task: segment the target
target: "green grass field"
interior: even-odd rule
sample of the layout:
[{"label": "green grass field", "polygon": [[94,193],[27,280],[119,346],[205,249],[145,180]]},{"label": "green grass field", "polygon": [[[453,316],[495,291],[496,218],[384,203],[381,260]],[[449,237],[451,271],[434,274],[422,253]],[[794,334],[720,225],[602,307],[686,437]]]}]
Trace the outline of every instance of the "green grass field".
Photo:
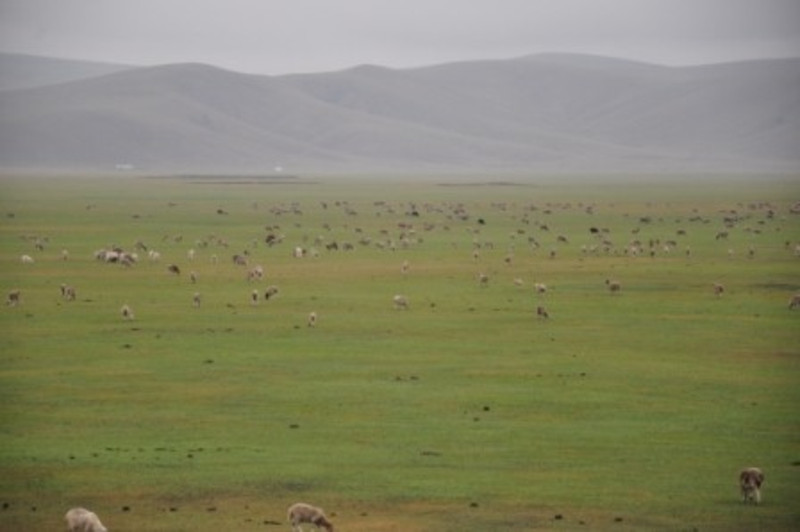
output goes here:
[{"label": "green grass field", "polygon": [[[800,179],[713,176],[643,182],[612,178],[454,177],[370,180],[365,178],[236,179],[233,183],[191,178],[6,178],[0,179],[0,290],[21,289],[21,304],[0,311],[0,531],[64,530],[63,515],[71,506],[87,506],[113,531],[289,530],[284,508],[301,500],[324,507],[339,531],[722,530],[798,530],[800,523],[800,311],[786,308],[800,286],[800,215],[789,211],[800,198]],[[757,464],[766,474],[762,506],[741,505],[737,481],[739,468]],[[130,267],[94,260],[95,250],[117,246],[133,253],[138,242],[162,255],[155,263],[141,247],[138,263]],[[279,296],[251,305],[250,294],[277,285]],[[265,279],[247,282],[246,271],[262,264]],[[76,301],[61,298],[61,283],[76,287]],[[394,294],[407,296],[409,309],[394,309]],[[134,321],[120,317],[123,303],[134,309]],[[605,279],[621,282],[621,292],[610,294]],[[247,254],[249,266],[234,265],[233,254]],[[320,318],[313,329],[305,324],[311,310]],[[545,306],[550,319],[536,318],[536,307]],[[303,259],[291,256],[296,245],[308,251]],[[715,297],[712,284],[723,283],[726,292]],[[536,294],[533,283],[546,283],[547,293]],[[278,235],[280,244],[266,245],[266,235]],[[181,267],[180,276],[166,271],[171,262]],[[191,304],[195,291],[203,298],[198,309]]]}]

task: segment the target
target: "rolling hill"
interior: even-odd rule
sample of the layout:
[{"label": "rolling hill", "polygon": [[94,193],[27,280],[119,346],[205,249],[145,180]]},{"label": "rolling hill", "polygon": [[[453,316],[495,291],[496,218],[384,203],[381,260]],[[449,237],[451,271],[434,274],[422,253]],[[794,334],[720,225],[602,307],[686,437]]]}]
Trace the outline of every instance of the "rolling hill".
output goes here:
[{"label": "rolling hill", "polygon": [[336,72],[283,76],[262,76],[237,73],[198,63],[119,69],[0,92],[0,164],[1,168],[70,171],[106,171],[122,165],[147,172],[269,172],[278,165],[290,171],[410,170],[487,171],[515,170],[561,172],[795,171],[800,168],[800,59],[764,60],[696,67],[666,67],[592,56],[545,54],[506,60],[466,62],[399,70],[367,65]]}]

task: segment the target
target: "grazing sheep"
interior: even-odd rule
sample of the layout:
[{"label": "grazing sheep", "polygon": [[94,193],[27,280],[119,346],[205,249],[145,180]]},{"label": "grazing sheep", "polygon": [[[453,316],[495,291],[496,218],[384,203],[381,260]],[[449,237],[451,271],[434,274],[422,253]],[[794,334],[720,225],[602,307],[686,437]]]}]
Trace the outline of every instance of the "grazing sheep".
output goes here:
[{"label": "grazing sheep", "polygon": [[621,284],[617,281],[606,279],[605,283],[611,293],[616,293],[621,291]]},{"label": "grazing sheep", "polygon": [[798,293],[793,296],[790,301],[789,304],[788,308],[791,310],[796,308],[800,308],[800,293]]},{"label": "grazing sheep", "polygon": [[264,296],[265,300],[269,300],[274,297],[279,293],[279,291],[278,287],[274,285],[270,285],[265,291],[265,292]]},{"label": "grazing sheep", "polygon": [[261,280],[264,276],[264,268],[260,265],[258,265],[248,271],[247,276],[247,280],[248,282],[256,280]]},{"label": "grazing sheep", "polygon": [[63,261],[67,261],[69,258],[69,253],[67,249],[62,249],[61,254],[61,258]]},{"label": "grazing sheep", "polygon": [[83,508],[71,508],[65,515],[65,518],[69,532],[107,532],[107,528],[103,525],[98,517],[95,513]]},{"label": "grazing sheep", "polygon": [[479,272],[478,279],[480,286],[488,286],[489,279],[488,275]]},{"label": "grazing sheep", "polygon": [[32,264],[36,261],[29,255],[25,254],[20,257],[20,261],[24,264]]},{"label": "grazing sheep", "polygon": [[76,292],[75,288],[62,283],[60,287],[62,297],[68,301],[74,301],[76,297]]},{"label": "grazing sheep", "polygon": [[752,502],[755,504],[759,504],[761,499],[760,492],[760,488],[765,478],[763,473],[758,467],[749,467],[741,471],[739,477],[742,500],[743,503]]},{"label": "grazing sheep", "polygon": [[180,275],[181,272],[179,267],[175,264],[171,264],[167,266],[167,268],[168,272],[176,275]]},{"label": "grazing sheep", "polygon": [[157,251],[151,249],[151,250],[148,251],[148,257],[151,262],[159,262],[161,259],[161,254]]},{"label": "grazing sheep", "polygon": [[544,319],[548,319],[549,318],[549,314],[546,309],[542,306],[537,306],[537,311],[536,309],[537,317]]},{"label": "grazing sheep", "polygon": [[409,262],[408,260],[404,260],[401,266],[401,272],[404,276],[405,275],[409,272],[410,266]]},{"label": "grazing sheep", "polygon": [[254,305],[258,305],[259,299],[259,291],[254,289],[251,293],[251,304]]},{"label": "grazing sheep", "polygon": [[393,301],[395,309],[408,309],[408,300],[405,296],[400,294],[396,294],[393,298]]},{"label": "grazing sheep", "polygon": [[129,320],[133,320],[134,318],[134,314],[131,308],[126,304],[125,304],[121,307],[120,311],[123,318],[124,319]]},{"label": "grazing sheep", "polygon": [[309,313],[307,321],[307,326],[310,327],[315,327],[317,322],[318,316],[316,312],[313,311]]},{"label": "grazing sheep", "polygon": [[547,285],[543,283],[534,283],[534,288],[537,294],[545,294],[547,291]]},{"label": "grazing sheep", "polygon": [[193,305],[195,308],[199,308],[201,304],[201,295],[199,292],[195,292],[193,296]]},{"label": "grazing sheep", "polygon": [[195,271],[191,271],[190,274],[190,280],[192,284],[196,284],[197,280],[197,274]]},{"label": "grazing sheep", "polygon": [[718,297],[722,295],[724,293],[725,289],[723,285],[719,283],[715,283],[714,282],[713,287],[714,294]]},{"label": "grazing sheep", "polygon": [[323,528],[329,532],[334,532],[334,527],[324,513],[323,509],[304,503],[295,503],[288,508],[287,514],[287,518],[290,522],[292,527],[292,532],[302,532],[301,523],[309,523],[315,525],[318,529]]},{"label": "grazing sheep", "polygon": [[8,292],[6,302],[7,306],[11,306],[15,307],[19,305],[21,301],[21,292],[19,289],[15,289]]}]

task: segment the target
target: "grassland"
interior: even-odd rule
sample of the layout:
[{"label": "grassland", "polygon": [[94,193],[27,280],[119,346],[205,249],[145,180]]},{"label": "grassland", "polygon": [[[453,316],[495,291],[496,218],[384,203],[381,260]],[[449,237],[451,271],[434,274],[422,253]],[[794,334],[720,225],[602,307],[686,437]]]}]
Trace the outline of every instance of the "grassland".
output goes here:
[{"label": "grassland", "polygon": [[[800,181],[792,178],[717,178],[640,181],[605,178],[559,180],[516,176],[505,179],[241,179],[230,185],[208,178],[2,178],[0,189],[0,288],[22,290],[22,304],[0,311],[0,530],[59,530],[65,510],[78,504],[94,509],[112,531],[284,530],[287,504],[300,500],[322,505],[342,531],[717,530],[791,530],[800,528],[800,312],[787,310],[788,299],[800,288],[800,216],[789,211],[800,198]],[[767,476],[762,506],[744,506],[738,501],[737,470],[748,465],[762,466]],[[150,262],[144,249],[132,268],[95,260],[94,251],[116,245],[133,252],[137,242],[160,252],[161,262]],[[264,265],[265,279],[251,283],[230,256],[247,252],[250,265]],[[281,288],[278,297],[252,306],[249,293],[273,284]],[[409,297],[409,310],[395,310],[390,299],[398,292]],[[78,299],[66,302],[59,293],[62,282],[76,287]],[[132,306],[137,319],[125,322],[118,312],[123,303]],[[623,284],[620,294],[610,294],[603,283],[611,277]],[[320,315],[316,328],[305,326],[310,310]],[[546,306],[550,319],[536,319],[535,307]],[[534,294],[533,282],[547,283],[547,294]],[[309,250],[303,259],[292,258],[295,245]],[[279,245],[264,244],[269,233],[282,237]],[[726,286],[720,298],[711,291],[715,281]],[[181,266],[179,277],[166,272],[170,262]],[[191,306],[194,292],[203,295],[200,308]],[[477,283],[480,272],[490,277],[487,287]],[[36,263],[21,264],[23,253]]]}]

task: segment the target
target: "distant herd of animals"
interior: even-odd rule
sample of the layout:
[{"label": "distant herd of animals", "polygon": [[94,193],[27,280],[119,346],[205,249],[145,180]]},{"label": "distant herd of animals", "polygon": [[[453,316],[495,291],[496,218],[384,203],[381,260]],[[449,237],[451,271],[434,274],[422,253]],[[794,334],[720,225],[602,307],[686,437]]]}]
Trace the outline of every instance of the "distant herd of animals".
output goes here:
[{"label": "distant herd of animals", "polygon": [[[333,532],[334,526],[322,509],[305,503],[296,503],[288,508],[287,517],[293,532],[302,532],[302,524],[308,524]],[[760,468],[749,467],[740,471],[739,480],[741,499],[743,503],[761,504],[761,490],[765,477]],[[65,518],[69,532],[107,532],[106,528],[95,513],[84,508],[73,508],[66,513]],[[97,261],[132,266],[139,262],[139,253],[126,251],[118,247],[95,251],[94,257]],[[249,300],[252,305],[258,305],[261,300],[271,300],[280,294],[279,286],[271,285],[263,290],[250,290]],[[582,247],[582,252],[589,254],[597,252],[605,246],[607,252],[609,243],[603,239],[602,230],[592,227],[590,233],[599,237],[597,246]],[[23,305],[23,291],[18,287],[7,292],[6,303],[9,308]],[[399,293],[390,298],[391,303],[396,310],[409,310],[411,305],[407,295]],[[157,263],[162,259],[160,253],[137,242],[137,250],[146,254],[150,262]],[[263,280],[264,268],[258,265],[246,270],[247,282]],[[75,286],[60,284],[60,295],[66,301],[75,301],[77,292]],[[624,285],[616,279],[605,279],[605,289],[611,294],[620,294]],[[119,308],[119,315],[125,320],[135,320],[134,310],[126,303]],[[237,266],[250,267],[247,253],[232,255],[232,263]],[[328,251],[353,249],[353,244],[332,242],[323,245]],[[299,246],[293,248],[292,255],[296,258],[317,254],[316,248],[309,250]],[[401,227],[401,233],[397,241],[401,244],[413,234],[412,223]],[[636,242],[627,247],[623,253],[635,255],[642,253],[646,246]],[[550,318],[550,313],[542,304],[535,308],[535,318],[546,320]],[[306,325],[312,328],[318,325],[319,315],[313,310],[307,314]],[[721,297],[725,292],[725,285],[715,282],[710,288],[714,296]],[[788,304],[790,310],[800,308],[800,292],[790,297]],[[481,272],[476,275],[478,287],[486,287],[489,283],[489,276]],[[264,240],[270,246],[279,241],[281,236],[271,231]],[[170,264],[165,268],[170,275],[181,276],[181,268],[175,264]],[[535,294],[547,294],[548,285],[538,282],[534,284]],[[194,291],[191,302],[194,307],[200,307],[202,303],[202,294]],[[34,264],[35,260],[31,255],[25,254],[19,258],[22,264]],[[402,263],[400,270],[403,275],[409,274],[411,266],[407,260]],[[198,282],[197,272],[189,271],[189,279],[193,285]],[[729,238],[727,232],[723,231],[716,235],[716,240]],[[479,261],[479,245],[473,251],[473,260]],[[520,288],[524,285],[524,280],[516,278],[513,283]],[[68,260],[69,254],[65,249],[60,256],[64,260]],[[188,260],[194,260],[195,250],[189,250]],[[530,247],[538,247],[538,243],[529,239]],[[664,249],[675,246],[675,242],[664,244]],[[795,246],[795,255],[800,255],[800,246]],[[508,255],[504,261],[510,264],[512,255]],[[559,242],[567,242],[566,237],[558,237]],[[394,242],[387,241],[384,245],[395,246]],[[550,251],[550,258],[555,258],[555,251]],[[323,243],[319,241],[314,243],[322,248]],[[751,249],[749,253],[751,259],[755,251]],[[218,260],[214,254],[212,261]]]}]

